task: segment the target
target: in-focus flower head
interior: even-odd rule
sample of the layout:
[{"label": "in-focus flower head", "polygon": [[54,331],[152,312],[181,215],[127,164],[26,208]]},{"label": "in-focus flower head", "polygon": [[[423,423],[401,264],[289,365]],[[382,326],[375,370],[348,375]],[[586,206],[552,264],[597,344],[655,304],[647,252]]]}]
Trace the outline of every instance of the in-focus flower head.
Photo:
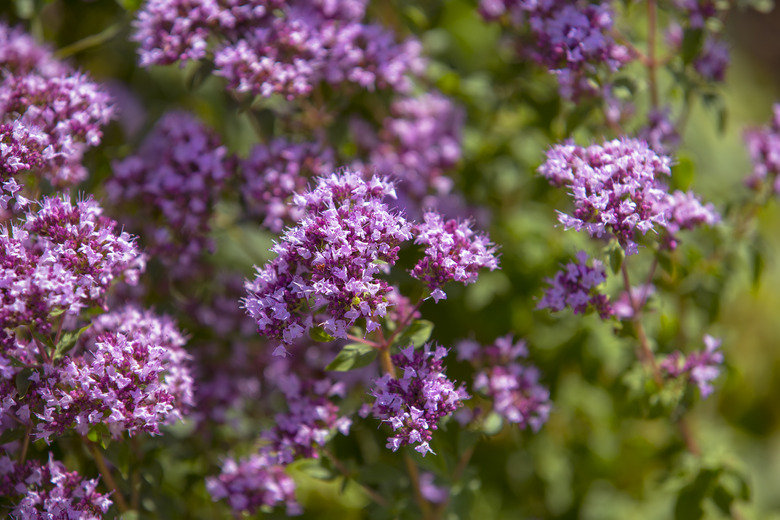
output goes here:
[{"label": "in-focus flower head", "polygon": [[81,161],[87,148],[99,145],[102,138],[102,128],[114,117],[114,109],[109,96],[85,74],[72,73],[49,77],[33,73],[20,76],[11,75],[4,77],[0,87],[0,123],[9,124],[19,121],[26,130],[20,131],[17,124],[14,140],[34,150],[39,150],[39,157],[29,166],[56,186],[61,187],[72,185],[85,179],[88,174]]},{"label": "in-focus flower head", "polygon": [[49,315],[57,309],[74,316],[88,306],[105,306],[105,293],[114,281],[120,278],[133,285],[145,267],[145,258],[136,247],[135,238],[127,233],[116,231],[116,222],[102,215],[102,209],[92,197],[73,203],[65,197],[44,197],[36,210],[30,209],[24,221],[0,228],[0,303],[0,324],[5,328],[12,328],[22,324],[30,325],[42,333],[48,332],[50,325]]},{"label": "in-focus flower head", "polygon": [[456,281],[465,284],[475,283],[479,270],[485,268],[492,271],[498,268],[498,259],[496,248],[487,235],[476,233],[472,230],[470,222],[459,222],[453,219],[445,222],[441,215],[436,212],[429,211],[424,214],[424,222],[415,226],[415,243],[425,245],[424,257],[415,265],[411,272],[412,277],[422,281],[427,285],[435,302],[447,298],[442,288],[448,281]]},{"label": "in-focus flower head", "polygon": [[272,248],[277,257],[258,270],[255,280],[247,284],[248,297],[242,302],[247,311],[256,321],[261,334],[290,344],[314,325],[321,325],[330,335],[345,338],[348,330],[358,318],[365,318],[367,332],[378,326],[374,319],[385,315],[387,306],[385,295],[389,289],[386,281],[378,278],[384,267],[396,263],[401,242],[411,239],[410,225],[403,217],[390,211],[382,199],[394,196],[394,185],[385,179],[374,177],[366,182],[359,172],[345,171],[321,178],[312,190],[294,195],[294,202],[303,214],[298,225],[287,230],[279,243]]},{"label": "in-focus flower head", "polygon": [[665,376],[676,379],[682,377],[686,377],[697,385],[703,398],[707,398],[714,390],[712,383],[719,375],[724,359],[723,353],[719,349],[723,340],[705,334],[703,339],[705,346],[705,350],[693,352],[686,357],[679,351],[675,351],[660,363],[659,367]]},{"label": "in-focus flower head", "polygon": [[608,297],[600,291],[599,286],[606,281],[606,273],[602,262],[594,258],[591,266],[587,266],[588,256],[583,250],[577,254],[577,260],[569,263],[552,278],[544,279],[550,286],[536,307],[539,309],[548,308],[552,311],[560,311],[567,307],[571,308],[575,314],[581,314],[591,309],[595,310],[603,320],[609,318],[614,312]]},{"label": "in-focus flower head", "polygon": [[625,138],[583,148],[569,142],[555,146],[547,152],[547,160],[537,170],[555,186],[568,186],[575,206],[573,214],[559,213],[559,221],[568,229],[585,230],[593,237],[615,237],[628,255],[638,253],[637,232],[644,234],[651,230],[665,229],[672,235],[669,240],[673,248],[675,232],[702,224],[712,225],[720,220],[712,205],[703,205],[694,194],[678,192],[670,195],[661,177],[671,175],[670,158],[657,154],[642,140]]},{"label": "in-focus flower head", "polygon": [[536,433],[548,419],[551,406],[549,390],[540,384],[540,372],[536,367],[520,360],[528,358],[528,351],[524,341],[514,341],[511,335],[496,339],[492,345],[481,346],[471,341],[461,342],[458,346],[458,360],[468,360],[477,370],[474,377],[474,389],[493,401],[493,410],[509,422],[524,428],[530,427]]},{"label": "in-focus flower head", "polygon": [[176,369],[165,347],[152,343],[148,334],[141,331],[137,334],[107,333],[100,334],[89,352],[73,359],[65,358],[57,368],[46,366],[38,391],[45,404],[42,412],[36,414],[39,420],[34,435],[49,440],[51,436],[61,436],[66,430],[73,429],[81,435],[86,435],[92,425],[104,424],[114,438],[120,438],[126,432],[131,436],[144,432],[159,436],[161,425],[173,423],[182,417],[171,387],[165,383],[165,375],[171,369]]},{"label": "in-focus flower head", "polygon": [[56,519],[76,518],[86,520],[97,520],[103,518],[112,504],[109,495],[96,492],[98,479],[85,479],[76,472],[68,472],[62,463],[53,459],[51,453],[47,464],[32,460],[19,464],[4,453],[0,458],[0,496],[12,503],[14,508],[10,511],[11,518],[30,520],[49,518]]},{"label": "in-focus flower head", "polygon": [[451,414],[462,405],[462,401],[470,398],[463,386],[456,389],[454,383],[446,377],[442,362],[448,351],[445,347],[427,344],[419,350],[410,345],[391,357],[399,377],[388,374],[377,380],[371,394],[375,399],[372,410],[374,416],[392,427],[394,433],[388,440],[386,447],[395,452],[401,446],[416,444],[414,449],[424,456],[429,452],[433,453],[430,443],[434,431],[438,429],[438,423],[440,419]]}]

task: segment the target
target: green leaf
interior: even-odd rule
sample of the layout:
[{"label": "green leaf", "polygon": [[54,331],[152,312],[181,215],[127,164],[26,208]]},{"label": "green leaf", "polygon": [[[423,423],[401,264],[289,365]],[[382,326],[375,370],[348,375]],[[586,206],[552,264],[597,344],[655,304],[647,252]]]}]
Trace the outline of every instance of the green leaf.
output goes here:
[{"label": "green leaf", "polygon": [[117,0],[117,2],[122,8],[131,13],[137,11],[140,7],[143,1],[144,0]]},{"label": "green leaf", "polygon": [[343,347],[336,357],[325,369],[329,371],[346,371],[367,366],[377,357],[377,349],[369,345],[358,343],[352,343]]},{"label": "green leaf", "polygon": [[567,136],[571,135],[573,131],[583,125],[587,120],[597,105],[593,102],[585,102],[579,104],[567,115],[565,123],[566,133]]},{"label": "green leaf", "polygon": [[319,480],[333,480],[336,476],[333,472],[329,470],[322,465],[320,460],[312,459],[301,459],[289,465],[290,470],[294,472],[298,472]]},{"label": "green leaf", "polygon": [[55,348],[54,359],[57,359],[72,349],[76,344],[79,337],[93,325],[91,323],[75,331],[71,331],[63,332],[59,341]]},{"label": "green leaf", "polygon": [[760,285],[762,275],[766,266],[766,245],[762,239],[757,238],[750,249],[752,258],[752,286],[754,291],[758,289]]},{"label": "green leaf", "polygon": [[50,349],[54,349],[54,344],[51,338],[38,332],[34,329],[30,327],[30,332],[36,341],[46,347]]},{"label": "green leaf", "polygon": [[694,481],[682,489],[675,505],[675,520],[698,520],[702,518],[704,514],[702,503],[705,497],[709,495],[713,484],[718,476],[719,470],[706,469],[701,471]]},{"label": "green leaf", "polygon": [[415,320],[399,335],[395,341],[395,344],[403,347],[412,344],[416,348],[421,346],[430,339],[434,325],[430,320]]},{"label": "green leaf", "polygon": [[330,342],[335,340],[336,338],[327,333],[322,327],[313,327],[309,329],[309,335],[311,339],[317,342]]},{"label": "green leaf", "polygon": [[31,384],[30,377],[33,373],[34,369],[28,367],[21,370],[16,376],[15,380],[15,384],[19,398],[24,398]]},{"label": "green leaf", "polygon": [[690,28],[685,30],[683,34],[682,51],[681,55],[684,63],[689,65],[700,54],[704,41],[704,31],[701,29],[692,29]]}]

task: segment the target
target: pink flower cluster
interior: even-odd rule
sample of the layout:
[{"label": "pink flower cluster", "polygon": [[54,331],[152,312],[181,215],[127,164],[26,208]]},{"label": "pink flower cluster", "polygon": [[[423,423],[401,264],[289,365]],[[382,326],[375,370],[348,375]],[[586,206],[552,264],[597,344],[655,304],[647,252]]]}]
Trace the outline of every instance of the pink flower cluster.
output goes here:
[{"label": "pink flower cluster", "polygon": [[676,192],[670,195],[660,176],[670,175],[670,158],[655,153],[643,140],[625,138],[583,148],[570,142],[554,146],[547,154],[547,159],[537,171],[555,186],[566,186],[570,188],[575,207],[572,215],[559,212],[559,221],[568,229],[585,230],[593,237],[615,237],[628,255],[638,253],[637,232],[644,234],[651,230],[665,229],[671,236],[665,242],[670,248],[676,245],[675,233],[682,229],[690,229],[701,224],[713,225],[721,219],[711,204],[703,205],[693,193]]},{"label": "pink flower cluster", "polygon": [[509,422],[517,425],[521,428],[529,427],[536,433],[548,419],[551,406],[549,390],[539,383],[540,373],[538,368],[518,361],[528,357],[528,351],[524,341],[514,342],[511,335],[494,340],[492,345],[482,346],[472,341],[463,341],[458,346],[458,360],[468,360],[477,370],[474,379],[474,389],[492,400],[493,410]]},{"label": "pink flower cluster", "polygon": [[400,446],[416,444],[415,450],[424,456],[429,452],[434,453],[429,444],[441,418],[450,415],[462,405],[462,401],[469,398],[464,387],[456,388],[453,382],[447,378],[442,362],[448,351],[445,347],[425,344],[423,348],[415,350],[414,345],[403,348],[400,353],[391,357],[396,370],[404,375],[395,377],[389,373],[375,381],[375,386],[371,393],[375,398],[372,410],[374,416],[381,421],[389,423],[395,434],[388,438],[387,447],[396,452]]},{"label": "pink flower cluster", "polygon": [[659,367],[665,376],[676,379],[684,377],[696,384],[700,391],[702,398],[706,398],[713,392],[714,388],[711,382],[719,376],[721,366],[724,360],[723,353],[718,350],[723,340],[705,334],[703,339],[705,346],[704,351],[694,352],[685,357],[680,351],[675,351],[660,363]]},{"label": "pink flower cluster", "polygon": [[609,318],[614,312],[608,297],[600,292],[599,286],[606,281],[606,275],[603,264],[598,260],[593,260],[592,266],[587,266],[588,256],[583,250],[577,254],[577,261],[569,263],[551,279],[544,280],[550,285],[536,307],[539,309],[548,308],[552,311],[560,311],[570,306],[575,314],[581,314],[593,308],[603,320]]}]

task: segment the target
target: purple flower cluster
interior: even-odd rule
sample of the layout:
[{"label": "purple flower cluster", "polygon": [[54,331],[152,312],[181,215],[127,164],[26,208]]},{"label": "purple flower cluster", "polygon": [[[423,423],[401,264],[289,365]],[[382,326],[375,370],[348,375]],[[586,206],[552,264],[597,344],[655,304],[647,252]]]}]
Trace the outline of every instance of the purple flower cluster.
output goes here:
[{"label": "purple flower cluster", "polygon": [[749,130],[745,132],[744,138],[753,163],[753,172],[746,180],[747,185],[752,189],[761,190],[765,184],[769,184],[774,193],[780,195],[780,104],[775,104],[773,108],[773,117],[768,126],[762,128]]},{"label": "purple flower cluster", "polygon": [[6,455],[0,456],[0,496],[12,503],[13,507],[10,513],[11,518],[23,520],[54,519],[68,519],[97,520],[104,517],[112,503],[108,496],[96,492],[97,479],[85,479],[75,472],[69,472],[61,462],[54,460],[50,454],[48,463],[43,464],[37,461],[28,461],[22,464],[13,461]]},{"label": "purple flower cluster", "polygon": [[175,373],[184,369],[173,366],[166,347],[150,342],[151,336],[142,331],[128,335],[114,332],[99,334],[92,349],[82,356],[72,359],[66,358],[59,368],[45,366],[43,376],[36,375],[37,391],[44,405],[36,431],[37,436],[48,440],[52,435],[59,436],[71,428],[81,435],[86,435],[92,425],[104,424],[114,438],[119,438],[126,432],[131,436],[141,432],[160,435],[159,426],[172,423],[181,418],[181,411],[177,408],[176,397],[170,392],[171,388],[165,381],[165,375],[170,369]]},{"label": "purple flower cluster", "polygon": [[224,183],[232,167],[225,148],[214,134],[190,114],[183,112],[171,112],[164,116],[146,138],[138,153],[114,164],[114,175],[106,183],[107,198],[129,219],[146,243],[146,250],[164,263],[173,277],[184,278],[191,274],[194,265],[203,251],[214,247],[209,235],[209,223]]},{"label": "purple flower cluster", "polygon": [[55,59],[49,49],[42,46],[20,28],[11,28],[6,23],[0,22],[0,61],[3,65],[3,69],[5,73],[21,76],[34,72],[45,77],[53,77],[67,74],[71,70],[65,64]]},{"label": "purple flower cluster", "polygon": [[530,427],[536,433],[547,420],[551,407],[549,390],[539,383],[540,373],[536,367],[518,362],[528,357],[528,352],[524,341],[514,342],[510,335],[495,340],[494,344],[482,347],[473,341],[463,341],[457,347],[459,360],[467,360],[478,369],[474,379],[474,389],[486,395],[493,403],[493,410],[509,422],[517,425],[521,428]]},{"label": "purple flower cluster", "polygon": [[137,339],[145,344],[162,348],[160,361],[164,367],[164,376],[161,382],[161,388],[174,397],[176,408],[182,413],[188,412],[194,404],[194,383],[190,367],[192,356],[184,349],[187,341],[172,318],[168,316],[159,316],[149,310],[143,310],[133,306],[127,306],[96,317],[92,322],[92,326],[82,335],[82,340],[89,347],[94,346],[94,342],[100,338],[103,333],[116,333]]},{"label": "purple flower cluster", "polygon": [[[636,232],[646,233],[657,225],[672,235],[681,229],[689,229],[700,224],[713,224],[719,222],[719,216],[711,205],[704,206],[694,194],[678,192],[670,195],[659,175],[670,175],[670,158],[653,152],[645,141],[627,138],[585,148],[569,143],[554,146],[547,154],[547,161],[539,167],[538,172],[556,186],[570,186],[575,208],[572,216],[559,211],[559,221],[568,229],[585,230],[593,237],[614,236],[629,255],[637,253]],[[673,247],[676,242],[672,236],[667,242]]]},{"label": "purple flower cluster", "polygon": [[326,379],[304,380],[293,374],[286,374],[276,378],[285,399],[288,412],[275,415],[275,427],[263,433],[261,437],[270,442],[270,445],[264,448],[277,455],[279,461],[284,464],[288,464],[299,458],[319,458],[318,450],[336,431],[348,436],[352,420],[348,417],[339,415],[339,407],[329,400],[332,396],[344,397],[346,386],[342,383],[333,383]]},{"label": "purple flower cluster", "polygon": [[418,444],[414,449],[424,456],[429,452],[433,453],[429,444],[441,418],[451,415],[469,396],[462,386],[456,389],[454,383],[445,375],[442,361],[448,351],[442,346],[434,347],[427,343],[422,349],[415,350],[413,346],[405,348],[391,358],[396,370],[404,374],[399,378],[386,374],[375,382],[375,386],[371,393],[375,398],[372,411],[376,418],[391,425],[394,435],[389,437],[386,447],[396,451],[399,447],[412,444]]},{"label": "purple flower cluster", "polygon": [[548,308],[552,311],[560,311],[567,307],[571,307],[575,314],[581,314],[593,308],[603,320],[609,318],[614,312],[608,297],[600,292],[599,287],[606,279],[605,269],[601,261],[594,259],[590,268],[587,264],[588,254],[581,250],[577,255],[577,261],[569,263],[552,278],[544,279],[550,286],[536,307],[539,309]]},{"label": "purple flower cluster", "polygon": [[702,398],[706,398],[713,392],[714,388],[711,382],[719,376],[720,368],[724,360],[723,353],[718,350],[723,340],[705,334],[703,339],[705,346],[705,350],[691,353],[686,358],[678,351],[674,352],[658,365],[665,377],[676,378],[686,377],[698,385]]},{"label": "purple flower cluster", "polygon": [[382,127],[376,136],[361,132],[356,137],[367,148],[371,150],[369,162],[381,173],[391,175],[398,180],[399,195],[415,202],[414,206],[424,208],[435,207],[438,197],[451,193],[453,182],[445,173],[454,167],[461,157],[461,133],[464,117],[464,111],[441,93],[429,93],[416,97],[403,97],[393,102],[390,109],[392,114],[382,122]]},{"label": "purple flower cluster", "polygon": [[332,84],[353,83],[367,89],[390,88],[403,91],[409,88],[408,73],[419,74],[423,67],[420,44],[413,40],[398,45],[391,33],[380,26],[360,23],[365,11],[365,0],[352,0],[348,2],[288,0],[238,2],[234,0],[165,0],[146,3],[135,23],[136,32],[132,38],[140,43],[141,64],[145,66],[212,58],[215,65],[215,74],[226,78],[232,90],[267,97],[278,93],[289,99],[307,95],[322,81]]},{"label": "purple flower cluster", "polygon": [[632,58],[627,49],[617,44],[610,34],[613,24],[613,13],[609,3],[592,3],[585,1],[572,2],[560,0],[525,1],[509,0],[481,0],[480,10],[487,19],[494,19],[508,14],[512,25],[523,25],[527,23],[533,38],[527,45],[527,51],[533,59],[545,66],[557,76],[562,97],[575,98],[583,94],[594,94],[598,92],[591,80],[602,66],[613,72]]},{"label": "purple flower cluster", "polygon": [[390,212],[383,199],[394,194],[393,184],[377,177],[365,182],[357,172],[344,171],[321,179],[312,191],[295,195],[294,201],[304,215],[297,226],[286,231],[281,242],[271,249],[279,256],[258,270],[257,278],[246,286],[250,295],[242,302],[248,312],[257,323],[260,334],[290,343],[316,324],[321,325],[333,336],[345,338],[348,329],[359,318],[365,318],[367,332],[379,326],[373,318],[385,316],[387,304],[384,295],[389,291],[387,282],[376,277],[386,264],[394,264],[398,258],[399,244],[411,238],[410,226],[404,218]]},{"label": "purple flower cluster", "polygon": [[50,328],[50,315],[57,310],[72,316],[78,315],[82,309],[92,306],[105,306],[105,293],[114,280],[120,278],[133,285],[145,267],[145,260],[136,247],[135,238],[125,232],[117,233],[116,222],[102,215],[101,207],[91,198],[72,204],[69,198],[49,197],[43,199],[37,211],[28,211],[25,222],[0,229],[0,323],[3,329],[11,329],[19,325],[27,325],[41,333],[47,333]]},{"label": "purple flower cluster", "polygon": [[717,15],[717,8],[715,0],[674,0],[674,5],[681,13],[681,19],[686,20],[689,26],[693,28],[703,28],[706,22]]},{"label": "purple flower cluster", "polygon": [[276,139],[267,145],[259,144],[253,147],[247,160],[242,162],[243,184],[242,193],[249,213],[263,218],[262,225],[275,233],[279,233],[287,226],[299,221],[302,215],[300,209],[290,204],[294,193],[303,191],[310,180],[333,171],[334,154],[331,149],[315,143],[292,143],[282,139]]},{"label": "purple flower cluster", "polygon": [[206,486],[213,500],[227,499],[231,508],[238,513],[256,514],[262,507],[273,507],[285,503],[288,515],[300,514],[301,508],[294,498],[295,484],[292,478],[287,475],[283,466],[270,455],[261,453],[252,455],[242,460],[226,459],[223,464],[221,474],[217,477],[211,477],[206,480]]},{"label": "purple flower cluster", "polygon": [[447,298],[442,288],[449,280],[469,284],[476,281],[479,270],[483,268],[494,270],[498,268],[498,260],[495,247],[486,235],[474,233],[469,222],[459,222],[455,220],[445,221],[437,212],[425,212],[424,222],[415,226],[415,243],[425,245],[425,255],[414,267],[410,273],[413,277],[426,283],[435,301]]}]

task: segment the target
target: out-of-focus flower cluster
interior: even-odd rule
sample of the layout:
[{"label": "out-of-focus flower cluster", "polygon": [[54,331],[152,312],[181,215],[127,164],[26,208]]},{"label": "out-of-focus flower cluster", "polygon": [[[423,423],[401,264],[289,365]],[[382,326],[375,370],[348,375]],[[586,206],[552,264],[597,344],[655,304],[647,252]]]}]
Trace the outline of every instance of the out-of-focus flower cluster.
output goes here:
[{"label": "out-of-focus flower cluster", "polygon": [[248,158],[242,162],[242,192],[248,212],[261,217],[263,226],[275,233],[281,232],[285,226],[291,225],[299,221],[302,215],[302,209],[290,203],[294,193],[303,191],[311,180],[333,171],[334,154],[331,149],[316,143],[293,143],[283,139],[276,139],[267,145],[259,144],[253,147]]},{"label": "out-of-focus flower cluster", "polygon": [[473,341],[467,340],[460,343],[457,347],[457,356],[459,360],[466,360],[477,369],[472,387],[492,401],[492,409],[507,421],[523,428],[530,427],[534,432],[538,431],[548,419],[551,406],[549,390],[540,384],[540,372],[535,366],[518,362],[528,357],[528,351],[524,341],[513,342],[512,335],[496,339],[492,345],[482,346]]},{"label": "out-of-focus flower cluster", "polygon": [[554,146],[547,152],[547,160],[537,170],[555,186],[566,186],[570,188],[575,208],[572,216],[559,211],[559,221],[568,229],[585,230],[593,237],[615,237],[629,256],[638,252],[637,230],[644,234],[651,230],[666,229],[670,235],[664,243],[673,248],[676,244],[675,233],[682,229],[690,229],[700,224],[712,225],[721,219],[712,205],[703,205],[693,193],[676,192],[670,195],[660,176],[670,174],[670,158],[655,153],[643,140],[625,138],[583,148],[570,142]]},{"label": "out-of-focus flower cluster", "polygon": [[146,3],[137,18],[133,38],[140,43],[141,64],[145,66],[205,59],[213,60],[215,74],[226,78],[230,88],[238,92],[267,97],[276,94],[292,99],[307,95],[321,82],[337,85],[350,82],[366,89],[387,88],[404,91],[409,89],[407,74],[421,74],[423,66],[420,44],[414,39],[398,44],[392,33],[380,26],[361,23],[365,12],[365,0],[339,2],[286,0],[238,2],[233,0],[205,1],[164,0]]},{"label": "out-of-focus flower cluster", "polygon": [[172,278],[188,278],[196,268],[197,261],[202,253],[213,248],[209,223],[226,178],[231,173],[232,161],[216,136],[190,114],[183,112],[172,112],[165,115],[148,135],[137,153],[113,164],[114,174],[106,183],[106,192],[117,213],[121,213],[125,222],[138,232],[145,244],[147,251],[154,257],[158,257],[169,269]]},{"label": "out-of-focus flower cluster", "polygon": [[429,93],[415,97],[401,97],[392,103],[389,116],[382,121],[380,130],[376,134],[361,121],[355,121],[353,131],[359,145],[368,151],[369,164],[383,175],[392,175],[398,182],[399,206],[405,209],[408,215],[419,217],[422,209],[440,208],[452,191],[453,185],[452,179],[446,175],[461,158],[461,133],[464,117],[463,110],[447,97],[439,93]]},{"label": "out-of-focus flower cluster", "polygon": [[299,514],[301,510],[295,499],[295,484],[292,478],[285,473],[284,466],[280,464],[271,456],[260,452],[238,461],[229,458],[224,461],[220,475],[216,477],[209,477],[206,482],[206,487],[214,500],[226,499],[234,511],[254,514],[264,506],[272,507],[285,503],[289,515]]},{"label": "out-of-focus flower cluster", "polygon": [[[701,48],[692,60],[693,69],[705,80],[711,82],[724,82],[726,71],[730,62],[730,54],[728,46],[717,35],[706,31]],[[667,40],[674,50],[679,53],[683,51],[684,29],[674,22],[667,30]],[[693,26],[697,17],[689,18],[693,30],[702,30],[701,26]]]},{"label": "out-of-focus flower cluster", "polygon": [[28,461],[24,463],[15,462],[4,453],[0,458],[0,497],[11,504],[10,518],[24,520],[37,520],[42,518],[97,520],[103,518],[113,501],[107,495],[96,492],[98,479],[85,479],[75,472],[68,472],[62,463],[53,459],[51,455],[48,462],[43,464],[37,461]]},{"label": "out-of-focus flower cluster", "polygon": [[374,416],[381,421],[389,423],[393,430],[394,435],[388,438],[387,447],[395,451],[402,446],[416,444],[415,450],[424,456],[429,452],[433,453],[430,444],[433,432],[438,429],[438,420],[450,415],[462,405],[462,401],[470,397],[463,386],[456,389],[454,383],[446,377],[442,362],[447,353],[447,349],[441,346],[435,346],[429,343],[421,349],[415,349],[413,345],[402,349],[401,353],[391,356],[396,371],[404,375],[394,376],[388,373],[381,378],[375,381],[375,387],[371,392],[375,399],[372,410]]},{"label": "out-of-focus flower cluster", "polygon": [[8,184],[10,179],[29,172],[46,179],[56,187],[68,186],[84,180],[87,173],[81,162],[86,150],[101,143],[102,128],[115,114],[108,95],[85,75],[74,71],[66,65],[55,60],[49,50],[37,45],[32,38],[20,29],[13,29],[0,22],[0,62],[4,64],[0,83],[0,157],[4,161],[0,171],[0,181],[6,193],[2,201],[4,209],[18,189],[14,189],[16,182]]},{"label": "out-of-focus flower cluster", "polygon": [[684,356],[680,351],[675,351],[660,363],[659,367],[665,377],[676,379],[684,377],[698,385],[702,398],[707,398],[714,390],[712,383],[719,375],[724,360],[723,353],[717,349],[721,346],[722,340],[706,334],[703,339],[705,346],[703,351],[692,352],[688,356]]},{"label": "out-of-focus flower cluster", "polygon": [[598,83],[594,81],[601,67],[613,72],[631,59],[630,51],[615,42],[611,35],[613,24],[613,13],[609,2],[595,3],[584,1],[571,2],[559,0],[526,1],[504,0],[481,0],[480,11],[488,19],[506,18],[512,26],[520,28],[527,24],[532,37],[523,47],[530,57],[550,70],[558,79],[562,96],[568,98],[597,94],[599,90]]},{"label": "out-of-focus flower cluster", "polygon": [[599,286],[606,281],[606,275],[604,267],[601,261],[594,259],[591,266],[587,266],[588,254],[581,250],[577,255],[577,261],[569,263],[553,277],[545,280],[550,286],[538,304],[539,309],[548,308],[552,311],[560,311],[567,307],[571,308],[575,314],[581,314],[591,309],[595,310],[603,320],[609,318],[614,312],[608,297],[599,290]]},{"label": "out-of-focus flower cluster", "polygon": [[745,141],[753,163],[753,171],[746,181],[747,185],[753,189],[758,190],[762,189],[766,184],[770,185],[775,194],[780,194],[780,104],[775,104],[773,108],[773,117],[768,126],[758,129],[752,129],[745,132]]}]

